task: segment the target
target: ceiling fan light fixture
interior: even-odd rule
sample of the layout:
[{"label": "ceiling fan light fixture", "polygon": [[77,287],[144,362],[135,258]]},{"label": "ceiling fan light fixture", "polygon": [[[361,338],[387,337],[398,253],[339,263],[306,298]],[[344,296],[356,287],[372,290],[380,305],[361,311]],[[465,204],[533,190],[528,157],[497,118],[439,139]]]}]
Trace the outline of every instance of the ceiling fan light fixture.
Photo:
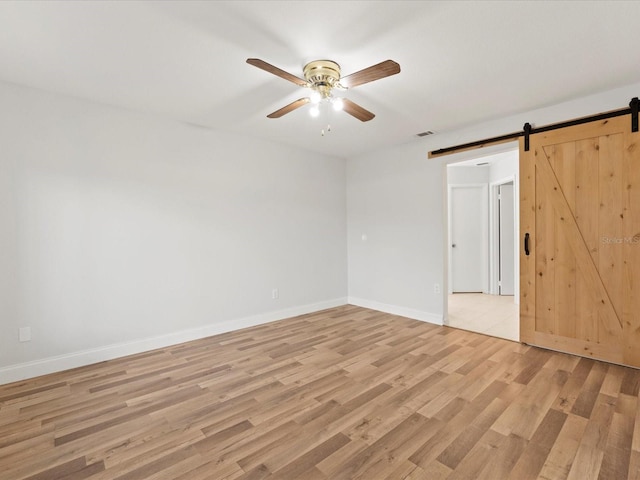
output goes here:
[{"label": "ceiling fan light fixture", "polygon": [[335,111],[339,111],[343,110],[344,106],[344,102],[343,102],[342,98],[336,97],[332,99],[332,104],[333,108]]},{"label": "ceiling fan light fixture", "polygon": [[319,108],[317,105],[313,105],[309,111],[311,116],[315,118],[319,116],[320,112]]},{"label": "ceiling fan light fixture", "polygon": [[311,94],[310,95],[310,99],[311,103],[316,104],[320,103],[321,99],[322,101],[322,97],[321,93],[316,90],[312,90]]}]

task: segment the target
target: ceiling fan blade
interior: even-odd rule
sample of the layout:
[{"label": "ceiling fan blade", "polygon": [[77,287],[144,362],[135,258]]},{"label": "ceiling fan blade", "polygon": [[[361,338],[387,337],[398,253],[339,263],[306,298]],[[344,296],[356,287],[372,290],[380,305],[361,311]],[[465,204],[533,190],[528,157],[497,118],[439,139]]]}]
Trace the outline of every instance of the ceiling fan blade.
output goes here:
[{"label": "ceiling fan blade", "polygon": [[357,119],[363,122],[369,121],[375,117],[373,113],[365,109],[359,105],[353,102],[348,99],[344,98],[343,101],[343,110]]},{"label": "ceiling fan blade", "polygon": [[307,86],[307,82],[300,78],[268,63],[262,60],[254,58],[250,58],[245,61],[249,64],[273,74],[300,86],[305,87]]},{"label": "ceiling fan blade", "polygon": [[269,118],[279,118],[288,113],[296,109],[301,107],[310,102],[310,98],[305,97],[297,100],[266,116]]},{"label": "ceiling fan blade", "polygon": [[400,72],[400,68],[399,64],[391,60],[387,60],[375,65],[364,69],[344,77],[340,79],[340,83],[346,87],[350,88],[370,82],[396,74]]}]

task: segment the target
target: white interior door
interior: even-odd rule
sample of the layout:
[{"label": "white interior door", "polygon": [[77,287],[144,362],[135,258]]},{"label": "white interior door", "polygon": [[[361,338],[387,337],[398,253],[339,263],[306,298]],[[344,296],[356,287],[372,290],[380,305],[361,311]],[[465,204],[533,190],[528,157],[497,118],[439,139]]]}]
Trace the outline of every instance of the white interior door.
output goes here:
[{"label": "white interior door", "polygon": [[515,210],[514,187],[513,183],[499,185],[498,209],[499,207],[499,295],[514,295],[515,267]]},{"label": "white interior door", "polygon": [[485,238],[485,231],[486,213],[485,206],[487,202],[486,189],[479,186],[452,186],[450,197],[450,224],[451,230],[450,239],[451,243],[450,248],[451,267],[450,272],[452,293],[482,292],[485,284],[484,280],[485,272],[484,264],[487,257]]}]

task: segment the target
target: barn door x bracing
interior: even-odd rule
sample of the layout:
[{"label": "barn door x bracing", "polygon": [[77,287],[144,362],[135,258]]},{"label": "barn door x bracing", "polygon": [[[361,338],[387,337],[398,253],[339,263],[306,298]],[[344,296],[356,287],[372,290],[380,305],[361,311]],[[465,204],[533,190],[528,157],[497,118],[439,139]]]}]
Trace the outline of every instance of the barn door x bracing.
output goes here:
[{"label": "barn door x bracing", "polygon": [[640,133],[632,133],[630,116],[621,116],[531,135],[529,151],[524,151],[522,138],[520,142],[520,174],[521,236],[529,235],[521,249],[521,340],[525,343],[640,368]]}]

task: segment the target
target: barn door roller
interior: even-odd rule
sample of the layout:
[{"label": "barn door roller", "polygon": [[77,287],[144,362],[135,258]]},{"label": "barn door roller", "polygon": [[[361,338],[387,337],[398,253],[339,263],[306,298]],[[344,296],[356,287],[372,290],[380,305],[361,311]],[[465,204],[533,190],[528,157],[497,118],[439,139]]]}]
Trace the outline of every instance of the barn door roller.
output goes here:
[{"label": "barn door roller", "polygon": [[529,152],[530,136],[532,132],[532,128],[531,124],[527,122],[528,123],[525,123],[523,128],[524,132],[524,150]]}]

